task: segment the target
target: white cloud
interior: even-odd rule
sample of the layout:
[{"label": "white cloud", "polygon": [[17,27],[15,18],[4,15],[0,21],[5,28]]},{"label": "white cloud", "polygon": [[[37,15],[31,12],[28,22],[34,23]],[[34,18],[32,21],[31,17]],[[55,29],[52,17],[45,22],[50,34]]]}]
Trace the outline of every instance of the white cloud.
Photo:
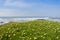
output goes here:
[{"label": "white cloud", "polygon": [[0,16],[27,16],[28,15],[27,11],[24,11],[24,12],[20,10],[21,11],[19,11],[15,9],[0,9]]},{"label": "white cloud", "polygon": [[[11,0],[6,0],[5,4],[4,2],[4,8],[6,6],[10,6],[8,7],[12,8],[12,5],[14,7],[27,8],[29,9],[21,9],[23,10],[19,9],[18,10],[14,9],[6,9],[7,8],[3,9],[0,9],[0,16],[54,16],[55,14],[55,16],[59,15],[60,11],[60,10],[57,6],[51,5],[49,5],[45,3],[35,3],[31,4],[33,3],[28,3],[21,1],[17,1],[11,2]],[[31,9],[29,8],[27,7],[31,7]],[[33,7],[32,8],[32,6],[33,6]]]},{"label": "white cloud", "polygon": [[12,3],[12,0],[6,0],[4,4],[4,6],[10,6],[19,7],[23,8],[30,7],[33,5],[30,3],[28,3],[20,1],[13,1]]},{"label": "white cloud", "polygon": [[13,9],[8,9],[4,8],[6,9],[0,9],[0,16],[58,16],[60,12],[59,9],[60,11],[60,9],[52,8],[46,9],[34,10],[27,11],[26,9],[25,11]]},{"label": "white cloud", "polygon": [[8,9],[0,9],[0,16],[10,16],[13,12],[12,11],[14,10]]}]

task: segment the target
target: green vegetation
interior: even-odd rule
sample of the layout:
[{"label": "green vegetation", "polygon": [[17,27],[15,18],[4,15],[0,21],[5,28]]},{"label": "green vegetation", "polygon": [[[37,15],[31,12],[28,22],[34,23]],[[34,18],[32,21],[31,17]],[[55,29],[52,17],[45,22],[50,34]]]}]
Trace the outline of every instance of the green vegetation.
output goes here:
[{"label": "green vegetation", "polygon": [[49,21],[45,20],[34,20],[36,21],[24,22],[19,23],[21,22],[13,22],[2,25],[0,25],[0,40],[60,40],[60,23],[58,22]]}]

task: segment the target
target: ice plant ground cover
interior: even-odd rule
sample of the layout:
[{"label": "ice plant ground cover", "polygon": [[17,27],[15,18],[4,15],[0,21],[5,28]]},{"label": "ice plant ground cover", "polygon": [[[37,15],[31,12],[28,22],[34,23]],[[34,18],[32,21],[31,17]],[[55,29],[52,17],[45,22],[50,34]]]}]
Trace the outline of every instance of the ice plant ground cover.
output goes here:
[{"label": "ice plant ground cover", "polygon": [[45,20],[34,20],[36,21],[24,22],[13,22],[2,25],[0,25],[0,40],[60,40],[60,22],[56,22]]}]

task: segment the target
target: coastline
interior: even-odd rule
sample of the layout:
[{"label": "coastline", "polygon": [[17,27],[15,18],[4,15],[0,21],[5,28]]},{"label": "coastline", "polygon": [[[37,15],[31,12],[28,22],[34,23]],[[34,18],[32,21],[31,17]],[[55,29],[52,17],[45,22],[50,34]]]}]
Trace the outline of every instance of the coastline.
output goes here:
[{"label": "coastline", "polygon": [[26,22],[36,20],[46,20],[53,21],[60,22],[60,19],[52,19],[47,17],[45,18],[32,18],[34,17],[30,18],[26,18],[28,17],[23,18],[19,18],[19,17],[16,18],[12,17],[14,18],[9,17],[5,18],[7,17],[0,17],[0,25],[3,24],[11,22]]}]

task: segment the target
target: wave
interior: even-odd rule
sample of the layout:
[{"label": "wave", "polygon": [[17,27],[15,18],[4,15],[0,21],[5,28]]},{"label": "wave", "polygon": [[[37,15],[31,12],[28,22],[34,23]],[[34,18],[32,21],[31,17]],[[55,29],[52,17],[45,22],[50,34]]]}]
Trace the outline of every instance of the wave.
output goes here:
[{"label": "wave", "polygon": [[0,18],[0,24],[3,24],[11,22],[25,22],[35,20],[39,19],[48,20],[54,20],[55,22],[55,19],[51,19],[51,18],[46,17],[44,18]]}]

